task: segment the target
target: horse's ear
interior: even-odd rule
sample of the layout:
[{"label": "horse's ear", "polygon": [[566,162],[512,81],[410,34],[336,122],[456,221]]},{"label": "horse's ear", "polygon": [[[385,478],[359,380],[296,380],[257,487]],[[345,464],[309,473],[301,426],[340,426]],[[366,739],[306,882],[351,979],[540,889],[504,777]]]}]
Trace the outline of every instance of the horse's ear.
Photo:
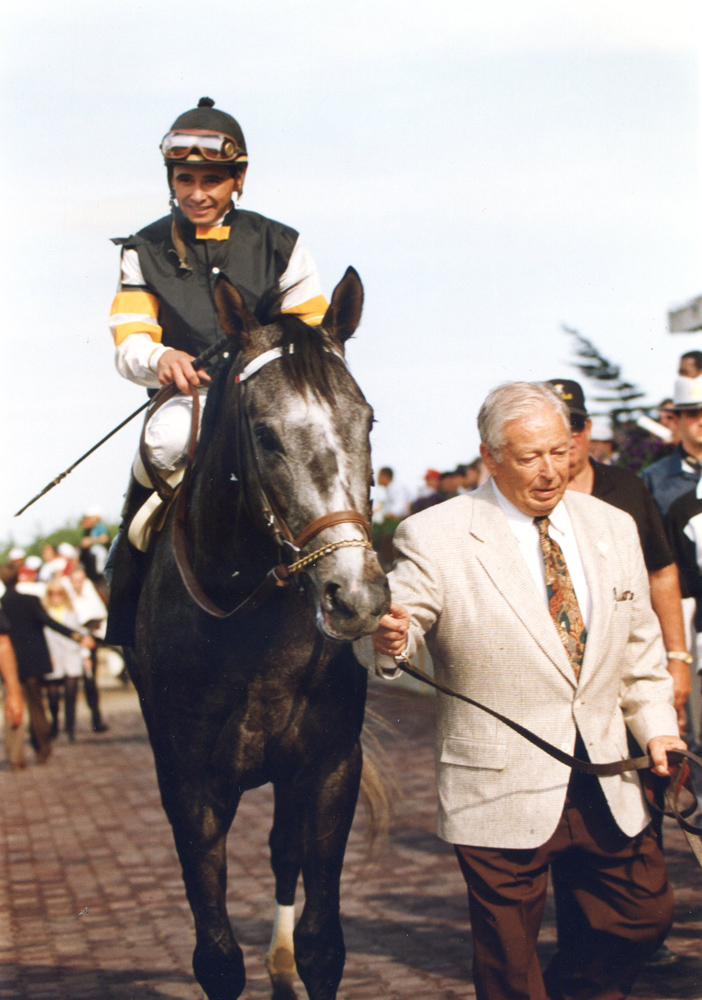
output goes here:
[{"label": "horse's ear", "polygon": [[359,275],[353,267],[349,266],[341,280],[334,290],[331,302],[323,319],[322,324],[325,330],[342,344],[352,336],[359,324],[362,312],[364,295],[363,288]]},{"label": "horse's ear", "polygon": [[217,279],[214,290],[214,301],[218,319],[223,331],[237,343],[239,349],[243,349],[250,343],[250,332],[258,326],[256,319],[245,304],[242,295],[234,285],[224,276],[220,275]]}]

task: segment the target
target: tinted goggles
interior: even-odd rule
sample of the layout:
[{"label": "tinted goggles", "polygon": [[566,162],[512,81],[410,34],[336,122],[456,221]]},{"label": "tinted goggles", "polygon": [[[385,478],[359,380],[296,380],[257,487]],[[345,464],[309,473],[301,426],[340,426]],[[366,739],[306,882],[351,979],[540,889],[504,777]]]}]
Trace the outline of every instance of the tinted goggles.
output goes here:
[{"label": "tinted goggles", "polygon": [[202,130],[192,130],[187,132],[175,131],[167,133],[162,140],[160,148],[164,159],[177,161],[185,159],[195,151],[202,159],[211,162],[230,163],[238,160],[246,162],[248,157],[233,138],[223,133],[215,133]]}]

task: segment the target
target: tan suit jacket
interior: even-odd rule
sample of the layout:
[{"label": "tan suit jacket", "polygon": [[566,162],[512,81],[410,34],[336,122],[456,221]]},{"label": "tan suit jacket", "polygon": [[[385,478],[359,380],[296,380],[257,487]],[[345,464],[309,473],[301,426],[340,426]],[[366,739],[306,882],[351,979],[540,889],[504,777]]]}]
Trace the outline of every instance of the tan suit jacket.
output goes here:
[{"label": "tan suit jacket", "polygon": [[[603,762],[628,757],[626,725],[643,748],[653,736],[677,733],[670,674],[664,669],[660,630],[650,604],[648,582],[634,521],[630,516],[590,496],[568,491],[564,499],[575,534],[591,596],[591,616],[583,664],[578,683],[551,618],[489,482],[474,493],[434,506],[402,522],[394,537],[399,559],[390,577],[392,597],[411,613],[409,655],[425,640],[439,680],[522,724],[568,753],[573,753],[577,726],[592,761]],[[437,729],[437,776],[439,800],[439,836],[453,843],[502,849],[535,847],[545,842],[554,831],[563,809],[570,771],[502,724],[477,709],[439,693]],[[639,833],[649,820],[637,775],[630,773],[601,779],[602,788],[617,824],[629,837]]]}]

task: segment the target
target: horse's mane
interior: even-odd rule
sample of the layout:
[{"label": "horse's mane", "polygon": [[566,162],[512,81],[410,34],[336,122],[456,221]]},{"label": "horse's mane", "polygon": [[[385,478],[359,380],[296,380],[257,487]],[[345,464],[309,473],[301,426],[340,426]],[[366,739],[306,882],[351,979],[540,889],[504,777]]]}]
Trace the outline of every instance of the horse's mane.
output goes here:
[{"label": "horse's mane", "polygon": [[[283,350],[282,367],[284,375],[299,393],[307,389],[333,405],[335,398],[334,384],[330,376],[330,364],[342,363],[337,354],[330,349],[327,336],[320,327],[308,325],[295,314],[280,311],[284,293],[276,288],[264,294],[255,311],[256,320],[264,327],[275,326],[280,332],[280,336],[270,342],[269,347],[281,346]],[[232,351],[228,360],[221,365],[209,388],[201,432],[201,447],[203,451],[213,432],[224,394],[228,376],[239,355]]]}]

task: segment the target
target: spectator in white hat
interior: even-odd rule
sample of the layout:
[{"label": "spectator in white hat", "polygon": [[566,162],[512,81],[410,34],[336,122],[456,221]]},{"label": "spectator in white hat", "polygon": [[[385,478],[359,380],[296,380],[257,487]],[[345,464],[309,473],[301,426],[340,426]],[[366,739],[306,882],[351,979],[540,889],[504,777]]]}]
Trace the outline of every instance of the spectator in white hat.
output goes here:
[{"label": "spectator in white hat", "polygon": [[696,488],[702,467],[702,375],[695,378],[681,377],[674,382],[673,407],[679,421],[680,442],[672,453],[649,466],[642,473],[642,478],[652,495],[664,519],[670,507],[677,498]]}]

